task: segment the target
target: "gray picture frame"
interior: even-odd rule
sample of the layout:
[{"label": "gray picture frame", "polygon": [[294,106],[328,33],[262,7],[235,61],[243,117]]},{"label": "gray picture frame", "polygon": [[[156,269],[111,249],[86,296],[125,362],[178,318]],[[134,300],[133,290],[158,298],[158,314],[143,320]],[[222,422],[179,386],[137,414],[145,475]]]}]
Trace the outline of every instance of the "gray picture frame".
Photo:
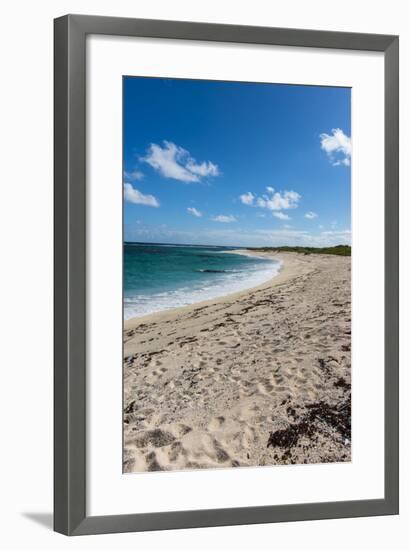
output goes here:
[{"label": "gray picture frame", "polygon": [[[398,392],[398,354],[399,304],[398,300],[399,254],[398,229],[399,121],[398,36],[211,24],[203,23],[133,19],[78,15],[67,15],[54,20],[55,165],[54,170],[54,273],[55,277],[54,392],[54,530],[67,535],[75,535],[276,522],[397,514],[399,501]],[[385,63],[385,351],[385,490],[384,499],[200,510],[87,517],[86,508],[86,193],[86,37],[91,34],[169,39],[177,39],[383,52]]]}]

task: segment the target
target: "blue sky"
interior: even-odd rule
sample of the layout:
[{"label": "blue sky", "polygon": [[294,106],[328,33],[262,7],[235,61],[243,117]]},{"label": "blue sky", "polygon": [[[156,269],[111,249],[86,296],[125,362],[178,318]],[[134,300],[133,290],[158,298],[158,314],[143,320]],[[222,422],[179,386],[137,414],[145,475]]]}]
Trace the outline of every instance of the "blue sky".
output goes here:
[{"label": "blue sky", "polygon": [[351,133],[350,88],[341,88],[154,78],[124,77],[124,226],[125,240],[129,241],[246,246],[302,245],[321,246],[350,243]]}]

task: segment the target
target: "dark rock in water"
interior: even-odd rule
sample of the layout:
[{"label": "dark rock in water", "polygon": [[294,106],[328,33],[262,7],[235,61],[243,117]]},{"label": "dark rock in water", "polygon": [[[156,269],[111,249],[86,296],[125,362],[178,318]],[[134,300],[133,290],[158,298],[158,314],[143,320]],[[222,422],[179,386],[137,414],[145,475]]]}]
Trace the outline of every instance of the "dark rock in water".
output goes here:
[{"label": "dark rock in water", "polygon": [[210,269],[200,269],[195,271],[205,273],[226,273],[226,270]]}]

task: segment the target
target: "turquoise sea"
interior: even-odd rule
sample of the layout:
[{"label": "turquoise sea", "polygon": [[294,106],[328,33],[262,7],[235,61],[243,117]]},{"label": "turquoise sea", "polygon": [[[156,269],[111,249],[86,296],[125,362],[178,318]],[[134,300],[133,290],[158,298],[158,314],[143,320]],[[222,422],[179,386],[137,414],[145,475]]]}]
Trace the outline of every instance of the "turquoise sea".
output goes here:
[{"label": "turquoise sea", "polygon": [[127,319],[211,299],[259,285],[268,280],[279,272],[280,266],[278,261],[255,257],[250,257],[243,254],[225,252],[238,248],[226,247],[137,243],[124,243],[124,318]]}]

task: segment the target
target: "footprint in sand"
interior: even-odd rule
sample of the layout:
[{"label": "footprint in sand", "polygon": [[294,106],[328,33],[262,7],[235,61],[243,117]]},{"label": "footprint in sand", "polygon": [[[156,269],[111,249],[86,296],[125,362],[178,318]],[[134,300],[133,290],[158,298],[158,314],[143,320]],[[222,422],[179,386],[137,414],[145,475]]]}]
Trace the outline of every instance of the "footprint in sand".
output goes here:
[{"label": "footprint in sand", "polygon": [[264,395],[270,395],[273,391],[275,388],[270,382],[268,379],[264,379],[259,383],[257,385],[258,392]]},{"label": "footprint in sand", "polygon": [[225,418],[223,416],[220,416],[213,418],[208,425],[209,430],[214,431],[218,430],[222,427],[225,422]]},{"label": "footprint in sand", "polygon": [[164,446],[169,445],[175,441],[175,437],[171,433],[157,428],[158,429],[148,430],[137,434],[134,440],[134,444],[138,447],[146,447],[150,446],[155,447],[160,447]]}]

